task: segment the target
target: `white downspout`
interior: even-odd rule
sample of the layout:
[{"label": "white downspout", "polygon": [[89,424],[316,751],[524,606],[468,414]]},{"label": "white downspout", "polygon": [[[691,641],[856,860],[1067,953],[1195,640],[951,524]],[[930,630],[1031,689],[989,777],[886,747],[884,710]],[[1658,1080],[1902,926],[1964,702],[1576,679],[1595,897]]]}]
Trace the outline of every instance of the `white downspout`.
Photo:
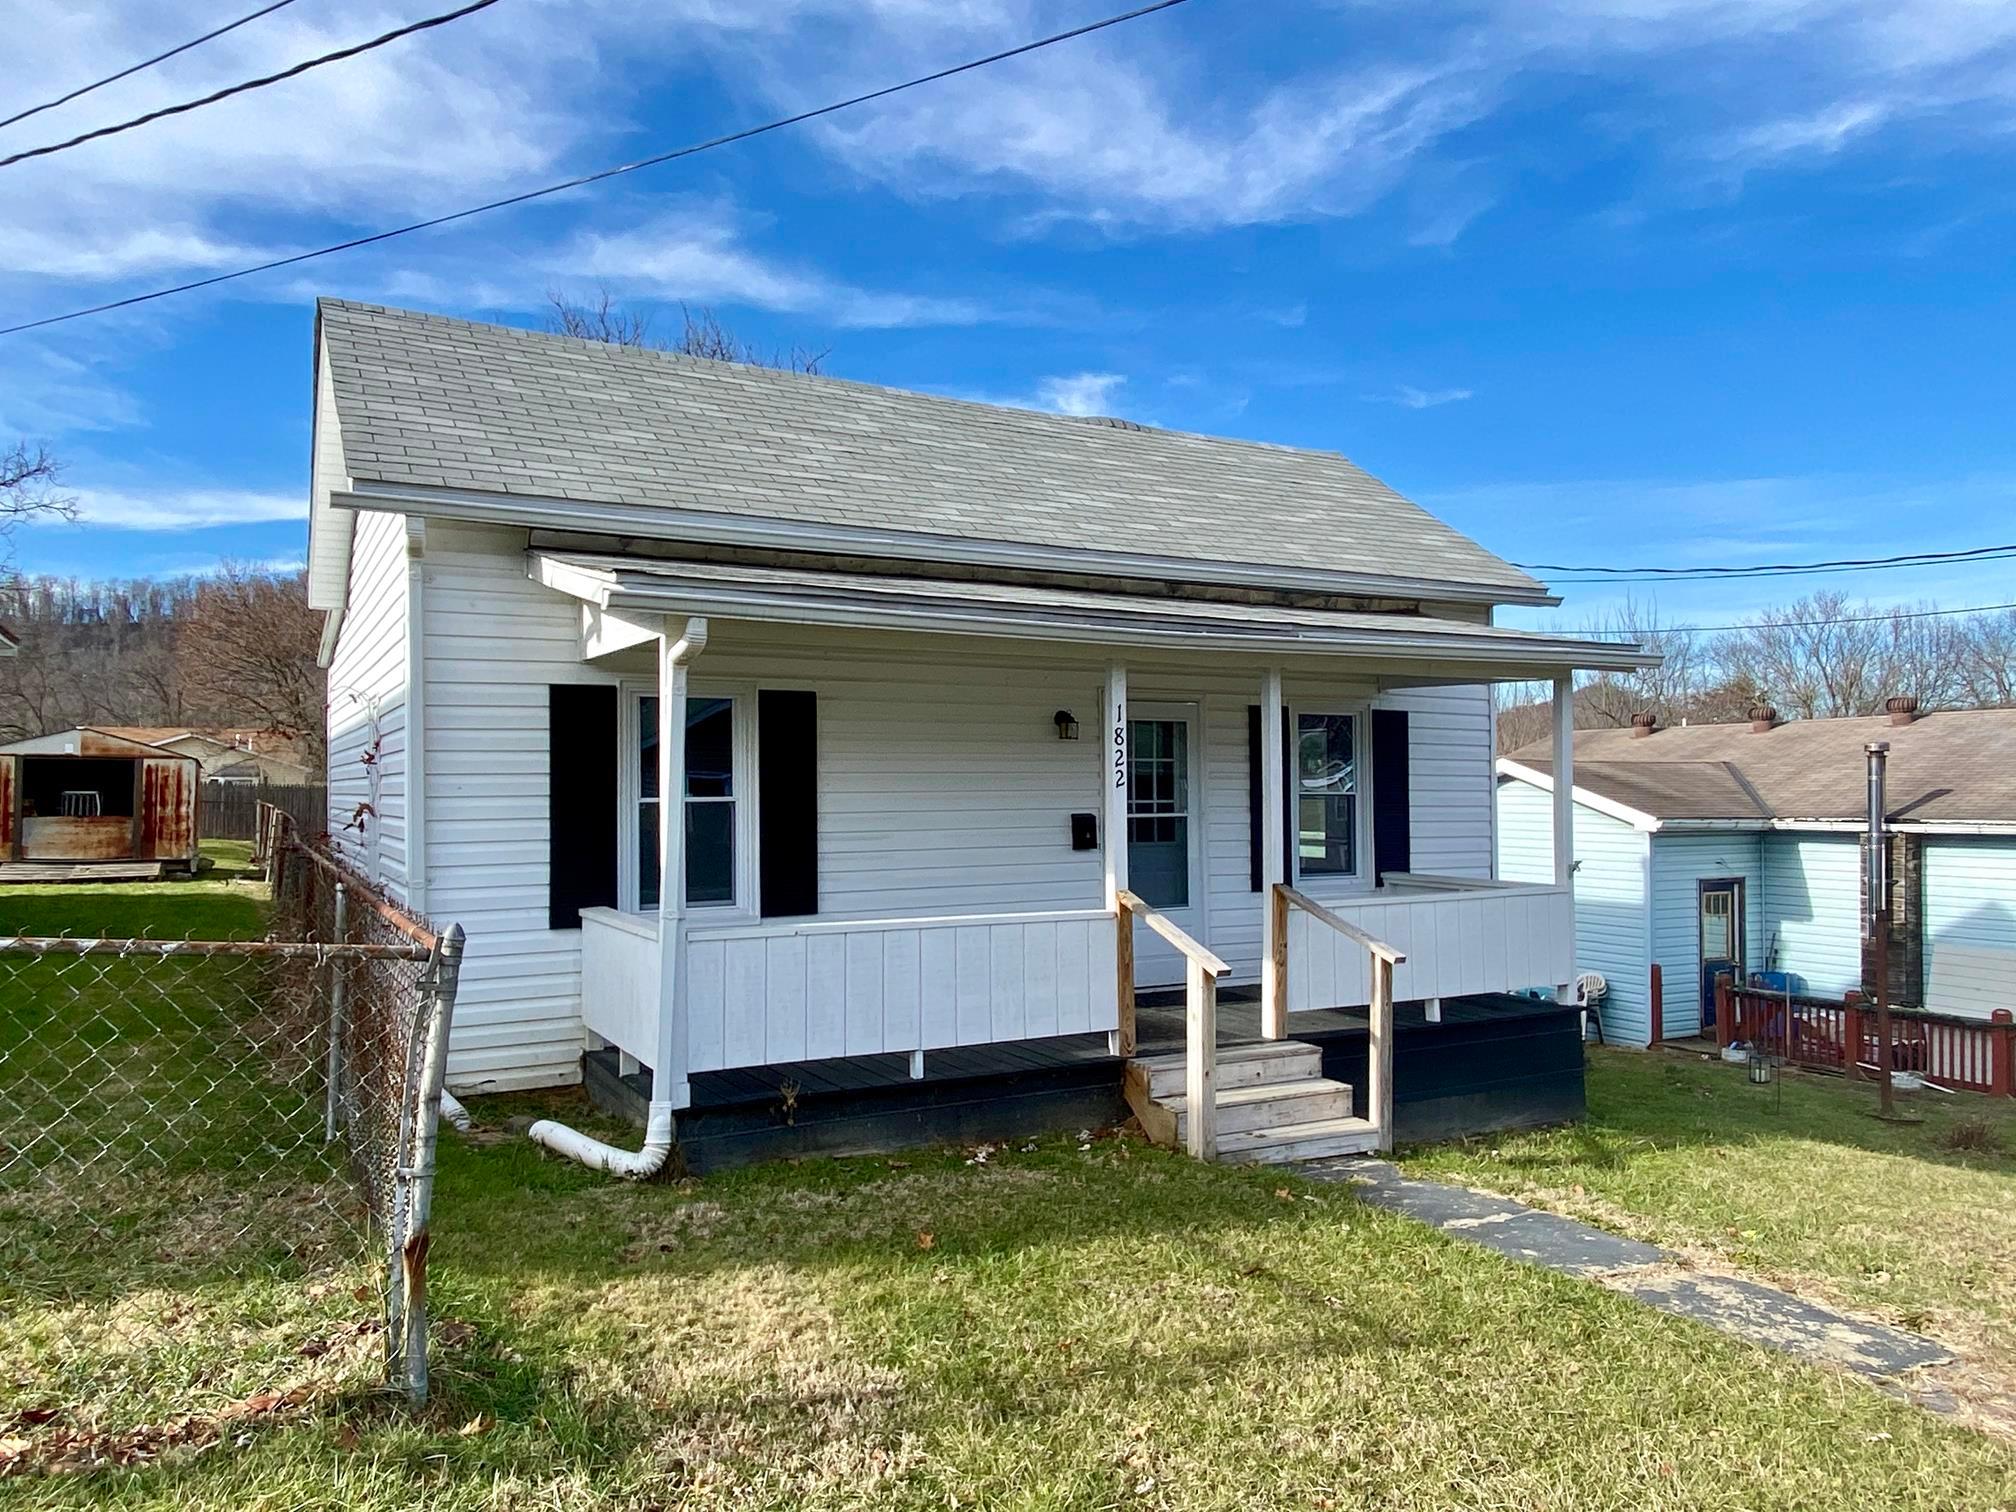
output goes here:
[{"label": "white downspout", "polygon": [[661,855],[659,916],[659,996],[651,1096],[643,1145],[637,1152],[624,1151],[549,1119],[536,1122],[527,1133],[534,1142],[585,1165],[634,1180],[648,1179],[663,1168],[673,1146],[675,1111],[689,1100],[685,1071],[682,962],[683,927],[685,736],[688,664],[707,646],[708,624],[705,618],[688,618],[681,637],[674,642],[668,625],[660,636],[658,733]]}]

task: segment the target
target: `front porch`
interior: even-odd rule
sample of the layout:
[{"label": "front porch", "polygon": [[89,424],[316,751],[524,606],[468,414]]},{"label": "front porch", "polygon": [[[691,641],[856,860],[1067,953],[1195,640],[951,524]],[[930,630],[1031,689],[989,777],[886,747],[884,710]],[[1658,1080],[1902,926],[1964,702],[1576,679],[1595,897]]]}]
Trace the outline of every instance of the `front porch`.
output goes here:
[{"label": "front porch", "polygon": [[[699,1175],[774,1158],[872,1153],[940,1142],[981,1143],[1108,1127],[1130,1116],[1122,1088],[1125,1058],[1115,1055],[1105,1034],[1079,1034],[947,1049],[927,1057],[922,1077],[912,1078],[908,1055],[864,1055],[700,1073],[691,1078],[692,1103],[675,1120],[685,1169]],[[1394,1015],[1394,1139],[1401,1144],[1570,1121],[1584,1114],[1581,1026],[1577,1010],[1532,997],[1483,994],[1444,1000],[1434,1022],[1420,1003],[1400,1003]],[[1319,1050],[1323,1074],[1354,1088],[1354,1115],[1364,1117],[1370,1034],[1364,1009],[1314,1011],[1296,1020],[1296,1039]],[[642,1126],[648,1117],[651,1073],[609,1048],[585,1056],[585,1090],[601,1109]],[[1183,1050],[1185,1042],[1180,994],[1145,994],[1137,1016],[1143,1055]],[[1261,1043],[1258,989],[1228,990],[1218,1028],[1221,1051]]]},{"label": "front porch", "polygon": [[[842,1062],[859,1063],[833,1092],[912,1083],[878,1095],[914,1113],[948,1085],[1034,1071],[1064,1075],[1067,1103],[1100,1059],[1151,1134],[1204,1158],[1287,1159],[1390,1147],[1395,1135],[1396,1003],[1418,1003],[1407,1034],[1435,1033],[1447,1002],[1537,990],[1565,1002],[1575,981],[1569,827],[1548,884],[1493,881],[1489,682],[1550,677],[1565,712],[1571,665],[1620,653],[1455,619],[1312,606],[1283,610],[1063,589],[992,604],[981,621],[943,588],[834,572],[804,584],[727,566],[543,554],[534,549],[534,579],[580,599],[580,660],[618,692],[617,862],[578,901],[582,1027],[612,1086],[649,1069],[650,1146],[706,1137],[695,1119],[770,1101],[796,1108]],[[1118,1063],[1154,1059],[1137,1005],[1173,987],[1185,1003],[1180,1061],[1114,1076]],[[1301,1045],[1281,1056],[1230,1056],[1219,1094],[1219,994],[1258,1016],[1235,1040]],[[1355,1081],[1328,1076],[1323,1029],[1363,1043]],[[943,1059],[987,1047],[1038,1055],[1035,1066]],[[761,619],[710,621],[711,595]],[[1357,1009],[1354,1025],[1313,1017]],[[998,1126],[978,1109],[962,1127]]]}]

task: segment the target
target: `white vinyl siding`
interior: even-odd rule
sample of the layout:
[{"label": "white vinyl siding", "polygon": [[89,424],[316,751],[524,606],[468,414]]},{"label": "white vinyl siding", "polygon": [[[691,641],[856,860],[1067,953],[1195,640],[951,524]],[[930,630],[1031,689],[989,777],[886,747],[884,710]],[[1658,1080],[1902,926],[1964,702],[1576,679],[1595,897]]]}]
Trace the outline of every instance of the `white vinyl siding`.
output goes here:
[{"label": "white vinyl siding", "polygon": [[1927,839],[1924,843],[1924,926],[1927,1008],[1982,1018],[1998,1008],[2016,1009],[2016,839]]},{"label": "white vinyl siding", "polygon": [[[1411,871],[1488,880],[1494,873],[1494,732],[1489,689],[1478,684],[1387,693],[1374,700],[1374,709],[1403,709],[1409,714]],[[1551,865],[1547,877],[1535,880],[1552,881]]]},{"label": "white vinyl siding", "polygon": [[[1605,1039],[1613,1043],[1644,1045],[1650,1040],[1648,925],[1646,886],[1648,836],[1626,823],[1578,804],[1574,814],[1576,972],[1599,972],[1609,985],[1601,1016]],[[1551,884],[1555,874],[1552,795],[1524,781],[1509,778],[1498,786],[1498,876],[1503,880]],[[1665,1032],[1673,1034],[1673,983],[1666,984]]]},{"label": "white vinyl siding", "polygon": [[[348,603],[328,670],[328,826],[334,846],[350,865],[402,903],[407,899],[406,793],[408,706],[408,583],[405,521],[401,515],[372,512],[359,515],[349,562]],[[369,803],[376,812],[359,816],[359,805]],[[376,763],[365,761],[376,743]]]},{"label": "white vinyl siding", "polygon": [[500,1091],[577,1082],[581,1050],[579,932],[548,929],[549,684],[566,682],[611,683],[614,678],[579,661],[579,606],[530,582],[525,575],[524,532],[444,524],[430,521],[424,565],[423,649],[427,692],[427,768],[428,912],[437,923],[460,922],[469,936],[452,1037],[448,1082],[461,1092]]},{"label": "white vinyl siding", "polygon": [[1764,930],[1764,885],[1761,835],[1754,832],[1721,833],[1662,833],[1652,837],[1653,906],[1653,958],[1663,969],[1663,1030],[1668,1038],[1687,1036],[1700,1031],[1702,996],[1698,883],[1706,879],[1739,878],[1745,883],[1744,971],[1763,969],[1768,938]]},{"label": "white vinyl siding", "polygon": [[1832,999],[1859,985],[1861,954],[1860,893],[1860,849],[1856,836],[1781,832],[1762,837],[1764,888],[1763,911],[1766,932],[1752,954],[1752,969],[1777,968],[1803,980],[1802,992]]}]

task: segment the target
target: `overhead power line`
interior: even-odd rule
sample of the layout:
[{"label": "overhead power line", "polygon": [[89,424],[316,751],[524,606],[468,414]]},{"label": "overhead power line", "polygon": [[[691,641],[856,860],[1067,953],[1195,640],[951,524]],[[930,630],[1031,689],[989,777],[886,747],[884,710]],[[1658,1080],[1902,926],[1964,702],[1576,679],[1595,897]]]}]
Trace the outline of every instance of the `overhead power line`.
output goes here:
[{"label": "overhead power line", "polygon": [[1873,571],[1943,565],[1962,565],[2016,556],[2016,543],[1949,551],[1909,553],[1883,557],[1729,566],[1667,567],[1626,567],[1525,563],[1513,564],[1530,571],[1588,575],[1553,579],[1562,583],[1607,583],[1733,580],[1827,573]]},{"label": "overhead power line", "polygon": [[833,103],[490,202],[301,253],[60,314],[0,327],[0,337],[124,308],[344,252],[536,200],[746,140],[829,115],[1171,9],[1189,0],[1157,0],[1135,9]]},{"label": "overhead power line", "polygon": [[460,8],[392,30],[366,42],[308,59],[278,72],[232,85],[204,96],[144,114],[126,121],[83,133],[66,140],[0,157],[0,168],[71,149],[91,141],[122,133],[164,118],[200,109],[237,95],[272,85],[321,67],[351,58],[419,32],[446,25],[496,4],[499,0],[476,0]]},{"label": "overhead power line", "polygon": [[136,63],[126,68],[55,98],[33,106],[0,120],[0,128],[12,125],[37,114],[52,109],[188,51],[286,6],[295,0],[274,0],[270,4],[184,43]]}]

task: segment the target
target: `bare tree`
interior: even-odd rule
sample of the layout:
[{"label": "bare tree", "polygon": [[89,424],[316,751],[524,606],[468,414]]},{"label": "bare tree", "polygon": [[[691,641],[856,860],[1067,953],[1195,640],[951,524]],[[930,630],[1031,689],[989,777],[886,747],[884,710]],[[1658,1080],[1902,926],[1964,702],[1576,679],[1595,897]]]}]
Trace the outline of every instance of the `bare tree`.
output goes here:
[{"label": "bare tree", "polygon": [[2016,706],[2016,610],[2006,610],[1977,616],[1960,628],[1961,656],[1960,683],[1966,702],[1975,707]]},{"label": "bare tree", "polygon": [[232,710],[238,719],[299,737],[301,764],[320,772],[324,757],[325,676],[317,661],[322,617],[308,605],[305,573],[273,574],[226,561],[215,576],[201,583],[180,621],[176,650],[192,702],[211,710]]},{"label": "bare tree", "polygon": [[63,467],[45,446],[22,441],[0,454],[0,545],[7,545],[17,525],[38,518],[69,519],[75,518],[75,500],[58,488]]},{"label": "bare tree", "polygon": [[1915,694],[1927,710],[1967,700],[1965,636],[1953,622],[1929,612],[1930,606],[1896,609],[1887,614],[1853,602],[1838,591],[1822,591],[1781,610],[1765,611],[1747,628],[1719,637],[1712,651],[1727,677],[1747,679],[1786,714],[1804,718],[1859,716],[1880,712],[1887,697],[1902,693]]},{"label": "bare tree", "polygon": [[592,301],[577,301],[557,290],[549,290],[546,297],[553,312],[548,321],[549,329],[568,336],[617,346],[669,351],[705,359],[817,374],[830,351],[795,347],[767,352],[741,339],[723,325],[710,307],[691,308],[681,302],[681,331],[670,341],[653,334],[651,314],[624,308],[606,285],[599,285]]}]

